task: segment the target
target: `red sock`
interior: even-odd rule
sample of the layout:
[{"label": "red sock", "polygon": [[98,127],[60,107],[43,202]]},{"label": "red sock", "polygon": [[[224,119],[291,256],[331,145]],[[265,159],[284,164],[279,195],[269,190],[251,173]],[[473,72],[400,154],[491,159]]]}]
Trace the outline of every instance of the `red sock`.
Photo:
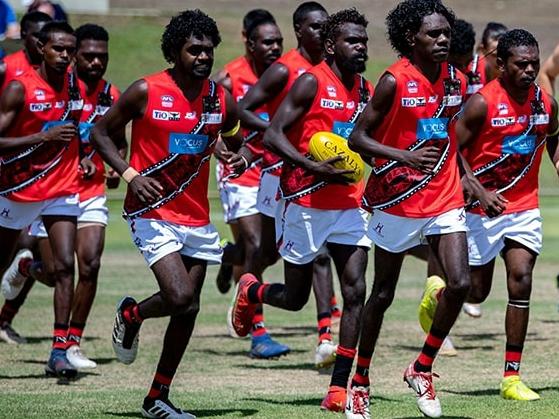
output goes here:
[{"label": "red sock", "polygon": [[330,301],[330,311],[332,316],[335,317],[341,317],[341,312],[338,306],[337,301],[335,294],[333,294]]},{"label": "red sock", "polygon": [[71,322],[68,330],[67,343],[67,348],[68,348],[75,345],[80,345],[81,338],[85,327],[85,323],[79,323]]},{"label": "red sock", "polygon": [[416,370],[422,372],[430,372],[435,358],[447,334],[441,332],[437,330],[432,327],[426,339],[423,347],[421,352],[416,361],[415,366]]},{"label": "red sock", "polygon": [[505,360],[504,373],[504,377],[515,375],[519,375],[520,370],[520,366],[523,348],[523,345],[518,345],[506,344]]},{"label": "red sock", "polygon": [[325,340],[332,341],[331,326],[332,323],[330,311],[325,313],[321,313],[317,315],[318,321],[318,336],[319,334],[318,341],[319,343]]},{"label": "red sock", "polygon": [[66,324],[55,323],[54,326],[53,336],[53,340],[52,349],[58,349],[65,350],[67,345],[68,325]]},{"label": "red sock", "polygon": [[256,337],[261,336],[267,333],[267,330],[265,326],[263,312],[262,313],[262,308],[260,307],[255,314],[252,320],[252,326],[251,333],[252,337]]},{"label": "red sock", "polygon": [[370,385],[369,376],[369,370],[371,362],[372,356],[371,354],[367,354],[364,356],[358,355],[357,360],[356,372],[355,373],[352,380],[352,387],[361,386],[366,387]]},{"label": "red sock", "polygon": [[6,323],[10,324],[17,313],[18,312],[18,308],[14,307],[12,303],[10,301],[6,300],[0,312],[0,325]]},{"label": "red sock", "polygon": [[143,320],[139,313],[139,308],[138,304],[134,304],[127,307],[123,310],[123,316],[126,322],[130,324],[141,324]]},{"label": "red sock", "polygon": [[156,372],[150,389],[147,397],[149,398],[156,399],[160,397],[164,393],[168,393],[168,390],[173,378],[174,373],[170,373],[166,371],[164,373],[159,367]]}]

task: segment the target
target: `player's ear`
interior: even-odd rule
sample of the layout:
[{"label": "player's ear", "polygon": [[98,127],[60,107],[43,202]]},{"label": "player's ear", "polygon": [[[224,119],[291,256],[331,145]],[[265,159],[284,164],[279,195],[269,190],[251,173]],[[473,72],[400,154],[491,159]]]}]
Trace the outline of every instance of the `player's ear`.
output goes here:
[{"label": "player's ear", "polygon": [[497,57],[496,62],[498,68],[501,73],[504,72],[506,63],[506,60],[504,60],[500,57]]},{"label": "player's ear", "polygon": [[324,49],[325,55],[334,55],[334,44],[335,44],[334,40],[330,39],[331,38],[328,38],[324,39]]},{"label": "player's ear", "polygon": [[255,43],[254,39],[249,38],[248,40],[247,38],[246,44],[249,51],[249,52],[253,53],[255,49],[256,45],[256,41]]},{"label": "player's ear", "polygon": [[302,34],[301,33],[301,25],[299,23],[295,23],[297,24],[294,24],[294,31],[297,39],[301,38]]},{"label": "player's ear", "polygon": [[416,41],[415,40],[415,35],[417,35],[410,30],[407,30],[405,36],[407,42],[411,49],[415,45]]},{"label": "player's ear", "polygon": [[246,44],[247,44],[248,40],[246,31],[244,30],[243,29],[241,35],[243,43]]}]

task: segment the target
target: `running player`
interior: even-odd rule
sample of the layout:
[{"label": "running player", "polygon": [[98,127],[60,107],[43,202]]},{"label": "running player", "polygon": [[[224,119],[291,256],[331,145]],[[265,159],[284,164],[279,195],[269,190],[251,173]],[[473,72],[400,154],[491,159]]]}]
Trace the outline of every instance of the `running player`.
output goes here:
[{"label": "running player", "polygon": [[243,337],[249,332],[251,319],[259,302],[294,311],[301,310],[308,300],[312,286],[313,262],[318,255],[329,252],[338,270],[344,301],[340,330],[340,339],[329,391],[321,406],[324,410],[343,411],[346,389],[357,342],[361,310],[365,293],[365,272],[370,241],[366,235],[367,216],[359,207],[363,189],[363,182],[348,184],[343,175],[346,171],[337,169],[331,164],[335,159],[319,162],[306,158],[310,136],[319,131],[330,131],[348,135],[370,96],[373,87],[359,74],[364,71],[367,58],[367,19],[355,9],[346,9],[330,16],[322,28],[326,59],[298,78],[277,111],[264,137],[265,144],[287,162],[283,167],[280,190],[285,203],[281,218],[281,229],[277,234],[280,253],[284,260],[285,284],[262,284],[250,273],[242,276],[237,288],[232,323],[236,333]]},{"label": "running player", "polygon": [[[6,299],[0,311],[0,339],[8,343],[24,343],[25,339],[14,330],[11,325],[13,319],[24,302],[26,297],[33,285],[34,279],[28,275],[28,266],[33,260],[33,254],[31,249],[36,247],[36,241],[28,236],[26,231],[22,231],[17,248],[17,254],[2,277],[2,291]],[[53,21],[49,16],[40,12],[31,12],[24,15],[20,22],[21,34],[24,45],[23,49],[7,56],[0,63],[0,82],[1,90],[5,89],[8,83],[34,67],[38,67],[42,59],[42,54],[39,48],[37,34],[47,22]],[[24,273],[19,269],[21,263]]]},{"label": "running player", "polygon": [[[301,3],[293,13],[293,24],[298,45],[280,58],[265,72],[253,88],[249,90],[240,103],[242,124],[263,132],[270,124],[258,117],[258,109],[263,106],[267,106],[270,117],[274,116],[279,106],[295,81],[300,75],[323,60],[323,47],[319,32],[328,15],[323,6],[315,1]],[[271,151],[265,148],[263,159],[257,207],[261,215],[262,231],[260,258],[264,266],[269,266],[276,262],[278,255],[276,243],[276,220],[278,203],[277,199],[282,160]],[[318,342],[315,354],[315,365],[320,368],[332,363],[335,346],[332,341],[331,327],[333,315],[339,318],[340,312],[337,306],[333,290],[330,258],[326,255],[319,255],[314,261],[313,286],[317,304]]]},{"label": "running player", "polygon": [[[118,359],[125,364],[133,363],[137,354],[139,329],[145,319],[170,316],[170,320],[164,337],[162,352],[152,385],[142,407],[142,415],[154,418],[195,418],[172,405],[168,398],[169,388],[191,336],[199,308],[199,298],[208,263],[220,263],[222,251],[217,231],[210,222],[208,197],[209,161],[219,134],[230,148],[241,143],[240,129],[235,102],[226,90],[209,80],[214,58],[214,50],[221,41],[215,21],[199,10],[186,10],[172,18],[164,32],[161,46],[164,57],[173,67],[135,81],[92,130],[92,141],[100,154],[128,184],[124,210],[133,240],[157,279],[161,291],[138,303],[131,297],[125,297],[118,303],[112,338],[113,346]],[[122,130],[132,120],[132,135],[130,165],[123,159],[111,138]],[[227,162],[237,170],[244,170],[251,159],[250,152],[244,147],[241,155],[233,154]]]},{"label": "running player", "polygon": [[534,83],[540,67],[538,43],[531,33],[517,29],[505,33],[499,40],[496,57],[501,76],[487,85],[471,98],[456,126],[456,135],[470,170],[467,180],[476,199],[467,213],[469,256],[472,284],[469,300],[478,303],[483,302],[490,292],[496,257],[501,254],[505,262],[509,300],[505,318],[506,344],[504,375],[500,388],[501,396],[506,399],[521,400],[535,400],[541,398],[520,380],[519,373],[522,353],[528,325],[529,308],[533,269],[542,245],[542,226],[538,200],[538,173],[547,136],[553,137],[549,144],[555,168],[559,163],[559,154],[556,150],[558,127],[556,101]]},{"label": "running player", "polygon": [[[218,287],[225,291],[230,287],[231,267],[236,259],[242,258],[242,264],[235,269],[235,283],[244,272],[252,272],[259,278],[265,267],[260,262],[259,252],[261,247],[261,217],[256,207],[261,169],[260,165],[263,153],[262,132],[242,129],[243,136],[256,161],[241,176],[232,177],[227,165],[218,161],[217,168],[219,189],[226,222],[230,225],[234,235],[236,244],[225,246],[221,266],[217,278]],[[258,80],[262,73],[279,58],[282,52],[283,38],[273,16],[267,10],[257,9],[247,13],[243,20],[243,37],[245,41],[245,54],[229,63],[216,75],[216,81],[228,89],[238,103],[244,95]],[[253,327],[251,331],[251,356],[257,358],[274,358],[289,353],[289,347],[272,340],[265,326],[263,313],[260,307],[253,319]],[[268,120],[267,108],[263,106],[257,110],[261,118]],[[227,158],[229,154],[218,151],[217,158]],[[217,150],[222,148],[218,140]]]},{"label": "running player", "polygon": [[[76,29],[77,47],[74,70],[77,78],[81,96],[84,100],[84,105],[79,126],[81,145],[81,157],[79,183],[80,214],[77,219],[76,254],[78,265],[78,282],[75,289],[67,340],[67,358],[73,366],[79,369],[96,368],[96,363],[86,357],[80,347],[80,343],[96,292],[100,263],[104,245],[105,230],[108,220],[108,210],[106,206],[104,163],[89,143],[90,131],[95,122],[106,113],[120,95],[119,91],[110,83],[103,79],[108,63],[108,46],[109,36],[105,28],[92,24],[86,24]],[[39,242],[43,263],[47,272],[52,271],[52,250],[49,245],[44,224],[39,220],[31,224],[30,235],[41,238]],[[127,148],[124,129],[113,137],[121,155],[125,156]]]},{"label": "running player", "polygon": [[0,100],[0,147],[2,151],[2,170],[0,174],[0,240],[2,247],[0,262],[2,272],[11,260],[20,231],[30,225],[33,220],[40,216],[44,222],[53,251],[53,270],[49,275],[56,280],[54,296],[55,325],[52,351],[46,367],[46,373],[69,378],[76,376],[76,370],[68,361],[66,355],[66,342],[69,318],[73,296],[73,281],[74,271],[73,258],[76,229],[76,217],[79,213],[78,200],[78,143],[76,126],[79,120],[83,104],[74,76],[67,71],[75,52],[76,40],[72,29],[66,22],[48,22],[38,34],[39,46],[43,54],[43,60],[37,70],[30,70],[8,84]]},{"label": "running player", "polygon": [[538,83],[540,84],[541,88],[545,90],[548,94],[553,95],[555,94],[555,81],[559,73],[559,43],[553,52],[544,63],[539,74],[538,79]]},{"label": "running player", "polygon": [[457,163],[456,146],[449,138],[449,122],[461,108],[466,86],[465,77],[446,62],[450,46],[451,29],[455,20],[454,14],[438,0],[405,0],[397,5],[386,17],[390,44],[402,58],[385,71],[376,87],[374,96],[359,120],[350,138],[350,146],[369,159],[374,156],[375,162],[363,198],[364,207],[374,211],[369,222],[368,232],[375,245],[375,274],[372,292],[363,310],[357,367],[346,409],[348,418],[369,418],[369,373],[371,360],[381,328],[384,314],[392,303],[403,259],[407,251],[425,239],[445,274],[448,286],[440,295],[440,301],[421,353],[405,370],[404,379],[416,394],[419,409],[428,417],[441,416],[441,407],[432,383],[432,365],[437,353],[455,321],[469,290],[464,202]]}]

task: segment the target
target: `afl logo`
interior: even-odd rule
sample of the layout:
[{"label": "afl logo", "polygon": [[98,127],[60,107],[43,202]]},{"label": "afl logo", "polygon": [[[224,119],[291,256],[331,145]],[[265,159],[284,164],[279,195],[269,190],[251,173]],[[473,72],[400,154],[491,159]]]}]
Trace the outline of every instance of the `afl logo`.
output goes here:
[{"label": "afl logo", "polygon": [[162,95],[161,98],[161,106],[166,108],[170,108],[173,107],[174,99],[174,97],[170,95]]}]

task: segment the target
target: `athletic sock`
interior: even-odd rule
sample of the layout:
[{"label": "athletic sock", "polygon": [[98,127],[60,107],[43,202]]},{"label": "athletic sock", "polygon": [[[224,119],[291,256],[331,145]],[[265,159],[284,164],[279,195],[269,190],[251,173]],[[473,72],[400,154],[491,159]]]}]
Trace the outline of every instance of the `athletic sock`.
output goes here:
[{"label": "athletic sock", "polygon": [[352,380],[351,387],[361,386],[363,387],[367,387],[370,385],[369,376],[369,372],[372,356],[372,352],[364,353],[359,352],[357,359],[356,371],[354,375]]},{"label": "athletic sock", "polygon": [[523,345],[516,345],[507,343],[506,346],[505,358],[504,373],[504,377],[515,375],[519,375],[520,370],[521,356],[522,358]]},{"label": "athletic sock", "polygon": [[319,313],[317,317],[318,321],[318,341],[319,343],[325,340],[332,341],[331,327],[332,321],[331,319],[332,317],[330,312],[326,312],[324,313]]},{"label": "athletic sock", "polygon": [[433,363],[436,356],[447,334],[433,327],[432,327],[425,341],[424,345],[420,354],[415,362],[414,367],[416,371],[421,372],[431,372]]},{"label": "athletic sock", "polygon": [[147,398],[152,400],[160,398],[166,398],[168,394],[170,386],[174,376],[175,371],[171,371],[164,368],[160,366],[158,366],[150,389],[148,393]]},{"label": "athletic sock", "polygon": [[285,285],[281,284],[255,283],[253,283],[248,289],[247,293],[249,302],[255,304],[263,302],[263,297],[268,288],[272,287],[279,286],[283,287]]},{"label": "athletic sock", "polygon": [[261,305],[259,305],[252,320],[252,325],[251,334],[252,338],[262,336],[267,334],[267,330],[265,326],[264,319],[263,310]]},{"label": "athletic sock", "polygon": [[58,323],[54,323],[53,340],[52,349],[66,350],[67,341],[68,329],[68,324]]},{"label": "athletic sock", "polygon": [[332,316],[335,317],[341,317],[341,312],[337,303],[337,300],[335,294],[333,294],[330,301],[330,311]]},{"label": "athletic sock", "polygon": [[82,335],[85,327],[85,323],[79,323],[71,321],[70,326],[68,330],[67,343],[67,348],[76,345],[80,345]]},{"label": "athletic sock", "polygon": [[336,386],[341,387],[345,389],[347,386],[352,367],[353,361],[356,353],[356,349],[345,348],[340,345],[339,344],[336,353],[336,359],[331,379],[330,386]]},{"label": "athletic sock", "polygon": [[127,307],[123,310],[123,316],[125,321],[130,325],[134,324],[139,325],[141,324],[143,320],[139,313],[139,308],[138,304],[134,304]]},{"label": "athletic sock", "polygon": [[6,300],[0,311],[0,325],[2,325],[6,323],[10,324],[17,313],[19,308],[15,306],[12,302],[13,301]]}]

